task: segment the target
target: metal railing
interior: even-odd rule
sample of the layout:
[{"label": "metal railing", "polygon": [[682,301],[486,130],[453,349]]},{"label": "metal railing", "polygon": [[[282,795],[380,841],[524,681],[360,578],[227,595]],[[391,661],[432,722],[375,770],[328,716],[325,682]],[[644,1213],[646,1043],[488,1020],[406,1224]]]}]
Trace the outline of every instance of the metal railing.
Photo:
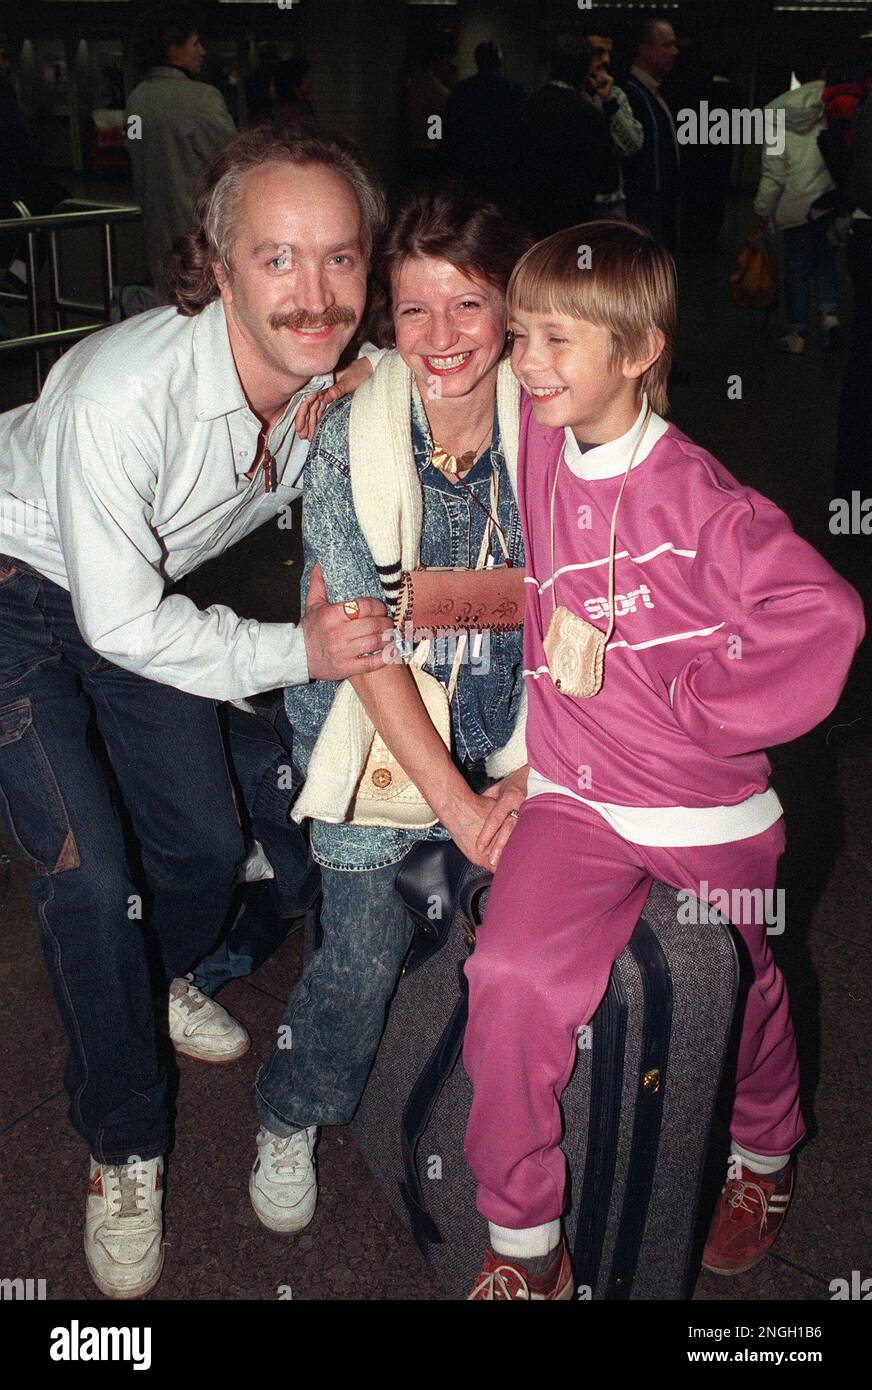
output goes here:
[{"label": "metal railing", "polygon": [[[116,259],[115,228],[119,223],[139,221],[142,215],[141,209],[134,205],[112,206],[87,200],[66,199],[50,215],[30,216],[24,204],[16,203],[23,216],[0,220],[0,239],[10,235],[27,236],[27,290],[21,293],[0,289],[0,303],[14,303],[27,305],[30,324],[29,335],[0,340],[0,353],[31,351],[36,394],[41,390],[44,375],[41,354],[45,349],[64,348],[110,323],[116,286]],[[100,227],[102,304],[68,298],[62,292],[58,238],[59,231],[89,226]],[[49,311],[55,327],[49,331],[41,331],[36,234],[48,233],[49,253]],[[97,318],[97,322],[68,328],[64,320],[69,312]]]}]

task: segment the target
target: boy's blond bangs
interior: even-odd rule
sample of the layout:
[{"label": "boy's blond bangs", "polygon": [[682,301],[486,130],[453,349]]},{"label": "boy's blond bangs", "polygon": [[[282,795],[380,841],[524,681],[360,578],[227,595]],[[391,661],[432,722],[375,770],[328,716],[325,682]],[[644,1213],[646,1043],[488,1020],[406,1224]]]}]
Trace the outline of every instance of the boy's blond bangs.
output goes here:
[{"label": "boy's blond bangs", "polygon": [[652,331],[658,328],[665,336],[664,350],[639,381],[653,409],[662,416],[669,410],[666,385],[671,364],[676,318],[675,271],[671,255],[643,229],[625,221],[602,221],[581,224],[554,234],[530,248],[515,266],[506,292],[509,310],[540,314],[549,312],[586,320],[609,330],[611,336],[610,367],[614,369],[624,357],[639,358],[646,355]]}]

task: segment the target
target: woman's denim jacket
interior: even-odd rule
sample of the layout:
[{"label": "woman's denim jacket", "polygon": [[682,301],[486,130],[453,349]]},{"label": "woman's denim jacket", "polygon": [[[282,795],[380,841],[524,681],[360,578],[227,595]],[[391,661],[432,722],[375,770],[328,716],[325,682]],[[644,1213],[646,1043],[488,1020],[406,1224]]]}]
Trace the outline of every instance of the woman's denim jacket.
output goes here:
[{"label": "woman's denim jacket", "polygon": [[[349,469],[349,423],[351,399],[346,396],[326,410],[310,449],[304,475],[303,533],[305,565],[301,593],[305,604],[312,567],[320,561],[329,598],[334,603],[362,596],[384,599],[382,586],[354,510]],[[524,552],[520,521],[501,445],[495,411],[491,450],[479,459],[464,480],[471,492],[450,482],[429,463],[432,446],[428,422],[417,391],[413,390],[412,446],[422,477],[424,503],[420,556],[422,566],[475,567],[488,518],[492,461],[499,469],[498,518],[513,565],[523,567]],[[491,751],[504,745],[512,735],[522,691],[522,632],[483,633],[479,653],[468,643],[451,708],[455,760],[462,766],[479,763]],[[400,861],[417,840],[449,837],[443,825],[424,831],[313,822],[311,831],[313,855],[322,866],[342,870],[370,870]],[[285,690],[285,707],[294,731],[294,760],[305,771],[314,744],[336,692],[337,682],[318,681]],[[454,643],[433,643],[427,666],[445,685],[449,679]],[[489,545],[495,567],[506,562],[495,531]]]}]

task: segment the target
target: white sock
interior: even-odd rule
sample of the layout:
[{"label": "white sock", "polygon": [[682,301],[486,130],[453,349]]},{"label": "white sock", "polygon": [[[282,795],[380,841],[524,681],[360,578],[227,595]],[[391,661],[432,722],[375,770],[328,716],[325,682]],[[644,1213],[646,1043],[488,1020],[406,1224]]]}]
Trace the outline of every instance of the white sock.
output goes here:
[{"label": "white sock", "polygon": [[762,1175],[768,1175],[778,1172],[788,1163],[790,1155],[778,1156],[758,1155],[746,1149],[741,1145],[732,1140],[732,1156],[740,1158],[742,1164],[753,1172]]},{"label": "white sock", "polygon": [[560,1220],[556,1220],[533,1228],[512,1229],[500,1226],[489,1222],[489,1230],[491,1247],[494,1253],[512,1259],[521,1261],[546,1256],[556,1249],[560,1242]]}]

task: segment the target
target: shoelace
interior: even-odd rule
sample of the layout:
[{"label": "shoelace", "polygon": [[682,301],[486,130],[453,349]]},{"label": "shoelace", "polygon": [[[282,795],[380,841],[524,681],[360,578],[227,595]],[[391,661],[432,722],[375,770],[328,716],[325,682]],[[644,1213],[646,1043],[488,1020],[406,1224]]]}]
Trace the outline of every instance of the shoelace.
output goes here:
[{"label": "shoelace", "polygon": [[289,1171],[292,1176],[305,1176],[311,1162],[308,1146],[306,1131],[300,1131],[285,1138],[271,1136],[270,1145],[272,1152],[270,1166],[279,1172]]},{"label": "shoelace", "polygon": [[194,985],[191,981],[186,980],[187,988],[184,994],[177,994],[174,1001],[180,1005],[188,1012],[192,1014],[203,1008],[210,1001]]},{"label": "shoelace", "polygon": [[756,1195],[761,1209],[760,1230],[761,1235],[767,1225],[768,1212],[768,1199],[762,1187],[755,1183],[745,1180],[738,1180],[736,1190],[729,1199],[732,1208],[746,1210],[753,1215],[753,1206],[745,1200],[748,1191]]},{"label": "shoelace", "polygon": [[[482,1294],[489,1300],[520,1298],[530,1299],[530,1292],[526,1281],[513,1266],[503,1264],[482,1275],[472,1292],[471,1298],[477,1298]],[[504,1271],[510,1273],[519,1284],[518,1292],[512,1296],[504,1275]]]},{"label": "shoelace", "polygon": [[106,1183],[110,1215],[113,1220],[131,1220],[141,1216],[148,1210],[148,1174],[143,1164],[135,1163],[104,1168],[103,1172]]}]

